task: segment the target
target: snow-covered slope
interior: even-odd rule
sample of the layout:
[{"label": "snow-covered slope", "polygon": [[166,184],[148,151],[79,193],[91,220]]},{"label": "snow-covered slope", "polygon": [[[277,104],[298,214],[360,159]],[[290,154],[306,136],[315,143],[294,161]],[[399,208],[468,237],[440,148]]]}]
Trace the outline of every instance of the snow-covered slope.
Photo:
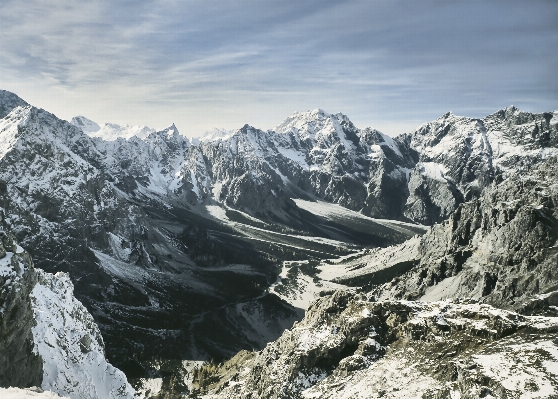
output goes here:
[{"label": "snow-covered slope", "polygon": [[106,123],[99,125],[95,122],[83,116],[77,116],[72,118],[71,123],[82,130],[85,133],[92,137],[97,137],[107,141],[113,141],[119,138],[129,139],[135,136],[141,139],[145,138],[150,134],[155,132],[155,130],[146,126],[132,126],[127,124],[123,125],[120,125],[112,123]]},{"label": "snow-covered slope", "polygon": [[[134,398],[134,392],[123,372],[110,365],[105,358],[103,338],[89,311],[73,296],[73,285],[66,273],[50,274],[35,268],[29,255],[13,241],[12,234],[2,229],[0,233],[0,344],[3,359],[0,363],[0,384],[5,387],[14,386],[27,387],[38,384],[43,390],[53,392],[72,399]],[[5,226],[4,214],[0,209],[0,225]],[[16,395],[9,391],[5,395]],[[28,397],[33,392],[26,392]]]},{"label": "snow-covered slope", "polygon": [[448,398],[509,397],[552,398],[558,394],[556,371],[558,367],[558,348],[555,341],[558,321],[555,317],[524,316],[467,300],[426,303],[401,301],[374,302],[363,296],[340,291],[313,302],[303,320],[260,352],[243,352],[221,365],[199,370],[193,383],[204,398],[381,398]]},{"label": "snow-covered slope", "polygon": [[30,295],[36,324],[33,328],[34,350],[43,360],[43,375],[42,388],[73,399],[98,398],[134,398],[134,392],[123,372],[114,367],[105,359],[103,338],[92,317],[87,310],[73,295],[73,286],[68,275],[64,273],[51,274],[37,269],[38,281]]}]

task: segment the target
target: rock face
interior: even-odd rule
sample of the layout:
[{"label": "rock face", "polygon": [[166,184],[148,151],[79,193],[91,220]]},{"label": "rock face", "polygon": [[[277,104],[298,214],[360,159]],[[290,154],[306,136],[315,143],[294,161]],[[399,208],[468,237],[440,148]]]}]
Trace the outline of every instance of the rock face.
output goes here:
[{"label": "rock face", "polygon": [[527,298],[553,290],[558,283],[558,253],[556,246],[558,235],[558,183],[556,179],[558,168],[558,159],[552,158],[543,162],[518,178],[511,178],[495,183],[488,187],[482,197],[463,204],[445,221],[435,226],[421,238],[415,257],[416,266],[405,274],[378,289],[378,299],[399,298],[431,300],[460,297],[473,297],[499,307],[518,308]]},{"label": "rock face", "polygon": [[[123,373],[109,364],[105,358],[103,341],[99,330],[88,311],[73,295],[73,286],[68,275],[64,273],[50,274],[35,268],[29,254],[13,241],[12,234],[3,230],[0,235],[4,252],[0,260],[0,360],[0,386],[30,387],[37,386],[69,398],[134,398],[134,392]],[[0,223],[5,219],[2,211]]]},{"label": "rock face", "polygon": [[527,393],[535,397],[554,397],[558,392],[555,370],[558,364],[558,349],[555,338],[558,331],[558,319],[552,317],[526,316],[470,301],[420,302],[396,301],[371,302],[364,296],[339,291],[332,295],[318,300],[308,309],[304,319],[259,353],[241,352],[236,357],[209,371],[198,371],[198,387],[205,398],[241,397],[246,398],[444,398],[513,397]]},{"label": "rock face", "polygon": [[[30,295],[37,282],[37,275],[34,270],[30,256],[15,245],[11,236],[2,229],[0,233],[1,240],[0,249],[0,354],[0,386],[6,387],[11,386],[18,387],[41,386],[43,374],[43,361],[39,354],[34,350],[34,343],[32,331],[35,321]],[[0,212],[0,217],[3,222],[3,214]]]},{"label": "rock face", "polygon": [[463,202],[479,197],[485,189],[496,179],[512,177],[517,174],[528,170],[539,161],[557,156],[558,129],[558,112],[534,114],[521,111],[514,107],[510,107],[480,119],[459,117],[449,113],[435,121],[423,125],[413,133],[404,135],[399,139],[419,154],[418,162],[414,168],[409,183],[409,195],[404,208],[404,215],[413,220],[427,225],[444,220]]}]

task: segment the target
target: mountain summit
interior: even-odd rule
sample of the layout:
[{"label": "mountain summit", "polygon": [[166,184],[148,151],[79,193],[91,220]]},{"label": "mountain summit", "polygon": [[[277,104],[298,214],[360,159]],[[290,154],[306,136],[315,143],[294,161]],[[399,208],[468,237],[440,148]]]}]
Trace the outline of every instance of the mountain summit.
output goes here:
[{"label": "mountain summit", "polygon": [[[446,292],[466,294],[500,307],[513,300],[526,301],[549,290],[556,282],[552,266],[555,224],[553,176],[544,173],[558,156],[558,115],[554,113],[529,113],[507,108],[480,119],[460,117],[449,113],[410,132],[393,138],[371,128],[359,129],[344,115],[315,110],[291,115],[274,130],[264,131],[248,125],[193,142],[180,134],[174,125],[159,131],[143,131],[117,125],[95,125],[84,118],[74,118],[73,124],[32,106],[10,92],[0,92],[0,108],[5,115],[0,121],[0,205],[10,217],[5,223],[45,272],[68,272],[76,296],[91,313],[103,334],[108,360],[126,373],[131,384],[141,390],[159,383],[184,391],[191,364],[181,363],[230,358],[240,350],[260,350],[302,318],[307,305],[330,290],[355,288],[382,300],[441,299]],[[95,134],[109,132],[106,140]],[[172,363],[174,375],[165,374]],[[504,231],[515,232],[503,239]]]}]

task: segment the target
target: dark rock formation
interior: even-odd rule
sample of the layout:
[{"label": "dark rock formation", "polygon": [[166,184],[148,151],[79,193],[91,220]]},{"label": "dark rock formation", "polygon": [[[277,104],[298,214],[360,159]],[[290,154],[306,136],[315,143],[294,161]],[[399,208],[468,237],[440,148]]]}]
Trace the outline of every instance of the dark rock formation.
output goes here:
[{"label": "dark rock formation", "polygon": [[[30,256],[22,251],[16,253],[17,246],[10,234],[2,228],[0,232],[0,367],[0,387],[23,387],[40,386],[43,378],[43,361],[34,349],[34,343],[31,329],[35,324],[30,295],[37,281],[37,277]],[[0,226],[4,224],[4,214],[0,209]]]}]

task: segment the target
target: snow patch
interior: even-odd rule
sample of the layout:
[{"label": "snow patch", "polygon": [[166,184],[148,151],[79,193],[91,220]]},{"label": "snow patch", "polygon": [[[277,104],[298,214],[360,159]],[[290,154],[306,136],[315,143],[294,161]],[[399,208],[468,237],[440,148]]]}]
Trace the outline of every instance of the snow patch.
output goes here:
[{"label": "snow patch", "polygon": [[104,345],[100,332],[93,319],[86,309],[73,295],[73,286],[68,275],[60,272],[53,276],[37,268],[38,282],[30,295],[36,324],[32,329],[34,344],[34,353],[40,355],[43,360],[43,377],[42,388],[75,399],[133,398],[135,392],[128,383],[125,374],[107,362],[104,356]]}]

